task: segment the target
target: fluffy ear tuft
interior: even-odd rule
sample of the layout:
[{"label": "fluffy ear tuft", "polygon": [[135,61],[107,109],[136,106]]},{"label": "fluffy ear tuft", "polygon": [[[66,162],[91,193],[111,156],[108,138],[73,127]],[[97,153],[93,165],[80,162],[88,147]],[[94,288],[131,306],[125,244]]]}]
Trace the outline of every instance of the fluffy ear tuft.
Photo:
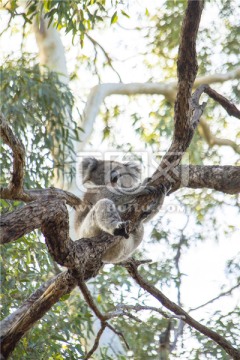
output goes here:
[{"label": "fluffy ear tuft", "polygon": [[141,174],[141,168],[138,163],[134,162],[128,162],[123,164],[130,170],[133,175],[135,173],[137,177]]},{"label": "fluffy ear tuft", "polygon": [[80,169],[80,173],[82,176],[82,182],[83,184],[87,182],[87,181],[91,179],[91,175],[92,171],[93,171],[97,168],[98,164],[98,160],[93,157],[88,157],[84,158],[80,165],[79,171]]}]

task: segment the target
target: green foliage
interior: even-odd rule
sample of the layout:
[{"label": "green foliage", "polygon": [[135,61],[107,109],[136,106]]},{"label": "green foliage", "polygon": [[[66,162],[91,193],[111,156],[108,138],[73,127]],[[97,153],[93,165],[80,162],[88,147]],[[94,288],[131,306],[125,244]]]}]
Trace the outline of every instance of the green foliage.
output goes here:
[{"label": "green foliage", "polygon": [[[70,0],[66,1],[56,0],[33,0],[27,8],[27,12],[19,12],[18,5],[19,5],[18,1],[9,0],[10,6],[8,10],[11,15],[11,19],[17,16],[23,16],[25,23],[32,23],[36,18],[40,25],[41,16],[49,20],[49,25],[52,24],[59,29],[65,28],[66,33],[71,32],[73,37],[78,34],[80,35],[81,46],[83,46],[85,33],[95,28],[96,23],[103,21],[103,17],[107,16],[108,11],[105,0]],[[118,19],[117,11],[115,11],[111,18],[111,24],[117,23]],[[111,7],[115,8],[122,3],[118,0],[113,0],[111,3]],[[128,17],[128,15],[123,9],[121,12],[123,16]]]},{"label": "green foliage", "polygon": [[[239,333],[238,329],[240,313],[240,308],[238,307],[226,314],[222,314],[220,311],[216,311],[207,322],[207,326],[210,328],[214,328],[214,330],[223,336],[234,345],[236,349],[239,349],[240,344],[239,337]],[[198,339],[199,343],[199,348],[193,350],[189,359],[191,360],[206,359],[210,359],[229,360],[232,358],[213,342],[201,334],[191,329],[192,334]]]},{"label": "green foliage", "polygon": [[[53,169],[56,169],[59,176],[61,171],[68,177],[73,178],[75,169],[73,163],[75,159],[73,141],[79,139],[79,134],[80,128],[78,128],[72,116],[73,97],[68,87],[59,81],[57,74],[48,72],[40,73],[39,66],[35,65],[32,57],[25,55],[22,59],[16,60],[7,59],[1,70],[0,94],[2,102],[1,111],[5,114],[6,118],[10,123],[15,133],[22,141],[26,149],[26,169],[25,186],[30,187],[42,186],[45,187],[50,186],[53,175]],[[8,182],[9,170],[12,161],[8,146],[1,145],[1,150],[4,154],[2,167],[3,169],[1,181],[2,184]]]},{"label": "green foliage", "polygon": [[[18,360],[30,360],[35,359],[40,360],[49,359],[58,360],[82,358],[85,353],[86,342],[85,337],[89,338],[92,334],[92,330],[89,317],[91,315],[84,301],[78,296],[72,297],[67,301],[61,301],[54,305],[50,311],[40,320],[36,326],[27,333],[27,336],[22,339],[17,349],[12,356],[11,359]],[[77,313],[74,309],[78,309]]]}]

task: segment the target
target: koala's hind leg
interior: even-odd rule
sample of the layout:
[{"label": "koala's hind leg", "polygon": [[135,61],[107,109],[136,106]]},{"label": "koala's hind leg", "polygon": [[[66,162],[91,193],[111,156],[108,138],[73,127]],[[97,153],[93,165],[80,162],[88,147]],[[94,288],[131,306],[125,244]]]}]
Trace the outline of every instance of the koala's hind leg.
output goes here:
[{"label": "koala's hind leg", "polygon": [[[89,212],[82,225],[83,229],[87,229],[88,233],[87,237],[91,237],[97,235],[100,229],[101,230],[113,235],[123,236],[128,239],[129,235],[129,221],[124,222],[122,221],[114,203],[110,200],[105,198],[98,201]],[[82,237],[86,236],[83,230]]]}]

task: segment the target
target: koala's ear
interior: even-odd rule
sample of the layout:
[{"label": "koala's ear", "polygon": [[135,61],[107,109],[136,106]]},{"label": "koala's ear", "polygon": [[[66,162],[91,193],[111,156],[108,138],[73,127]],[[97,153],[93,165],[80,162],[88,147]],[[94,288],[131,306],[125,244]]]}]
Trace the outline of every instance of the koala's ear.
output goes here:
[{"label": "koala's ear", "polygon": [[97,168],[98,164],[98,160],[93,157],[85,157],[80,165],[80,172],[82,176],[82,182],[83,184],[87,182],[87,181],[91,179],[91,175],[92,171],[93,171]]},{"label": "koala's ear", "polygon": [[141,168],[139,164],[135,162],[128,162],[123,164],[128,168],[130,172],[135,173],[137,174],[135,175],[139,175],[141,172]]}]

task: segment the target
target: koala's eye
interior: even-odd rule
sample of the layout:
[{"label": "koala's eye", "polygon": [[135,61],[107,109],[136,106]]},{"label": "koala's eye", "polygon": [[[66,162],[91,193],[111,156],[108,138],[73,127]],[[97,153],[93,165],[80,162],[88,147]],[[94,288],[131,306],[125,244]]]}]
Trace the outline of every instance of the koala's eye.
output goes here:
[{"label": "koala's eye", "polygon": [[112,183],[116,183],[118,181],[119,175],[116,171],[112,171],[110,177],[110,179]]}]

